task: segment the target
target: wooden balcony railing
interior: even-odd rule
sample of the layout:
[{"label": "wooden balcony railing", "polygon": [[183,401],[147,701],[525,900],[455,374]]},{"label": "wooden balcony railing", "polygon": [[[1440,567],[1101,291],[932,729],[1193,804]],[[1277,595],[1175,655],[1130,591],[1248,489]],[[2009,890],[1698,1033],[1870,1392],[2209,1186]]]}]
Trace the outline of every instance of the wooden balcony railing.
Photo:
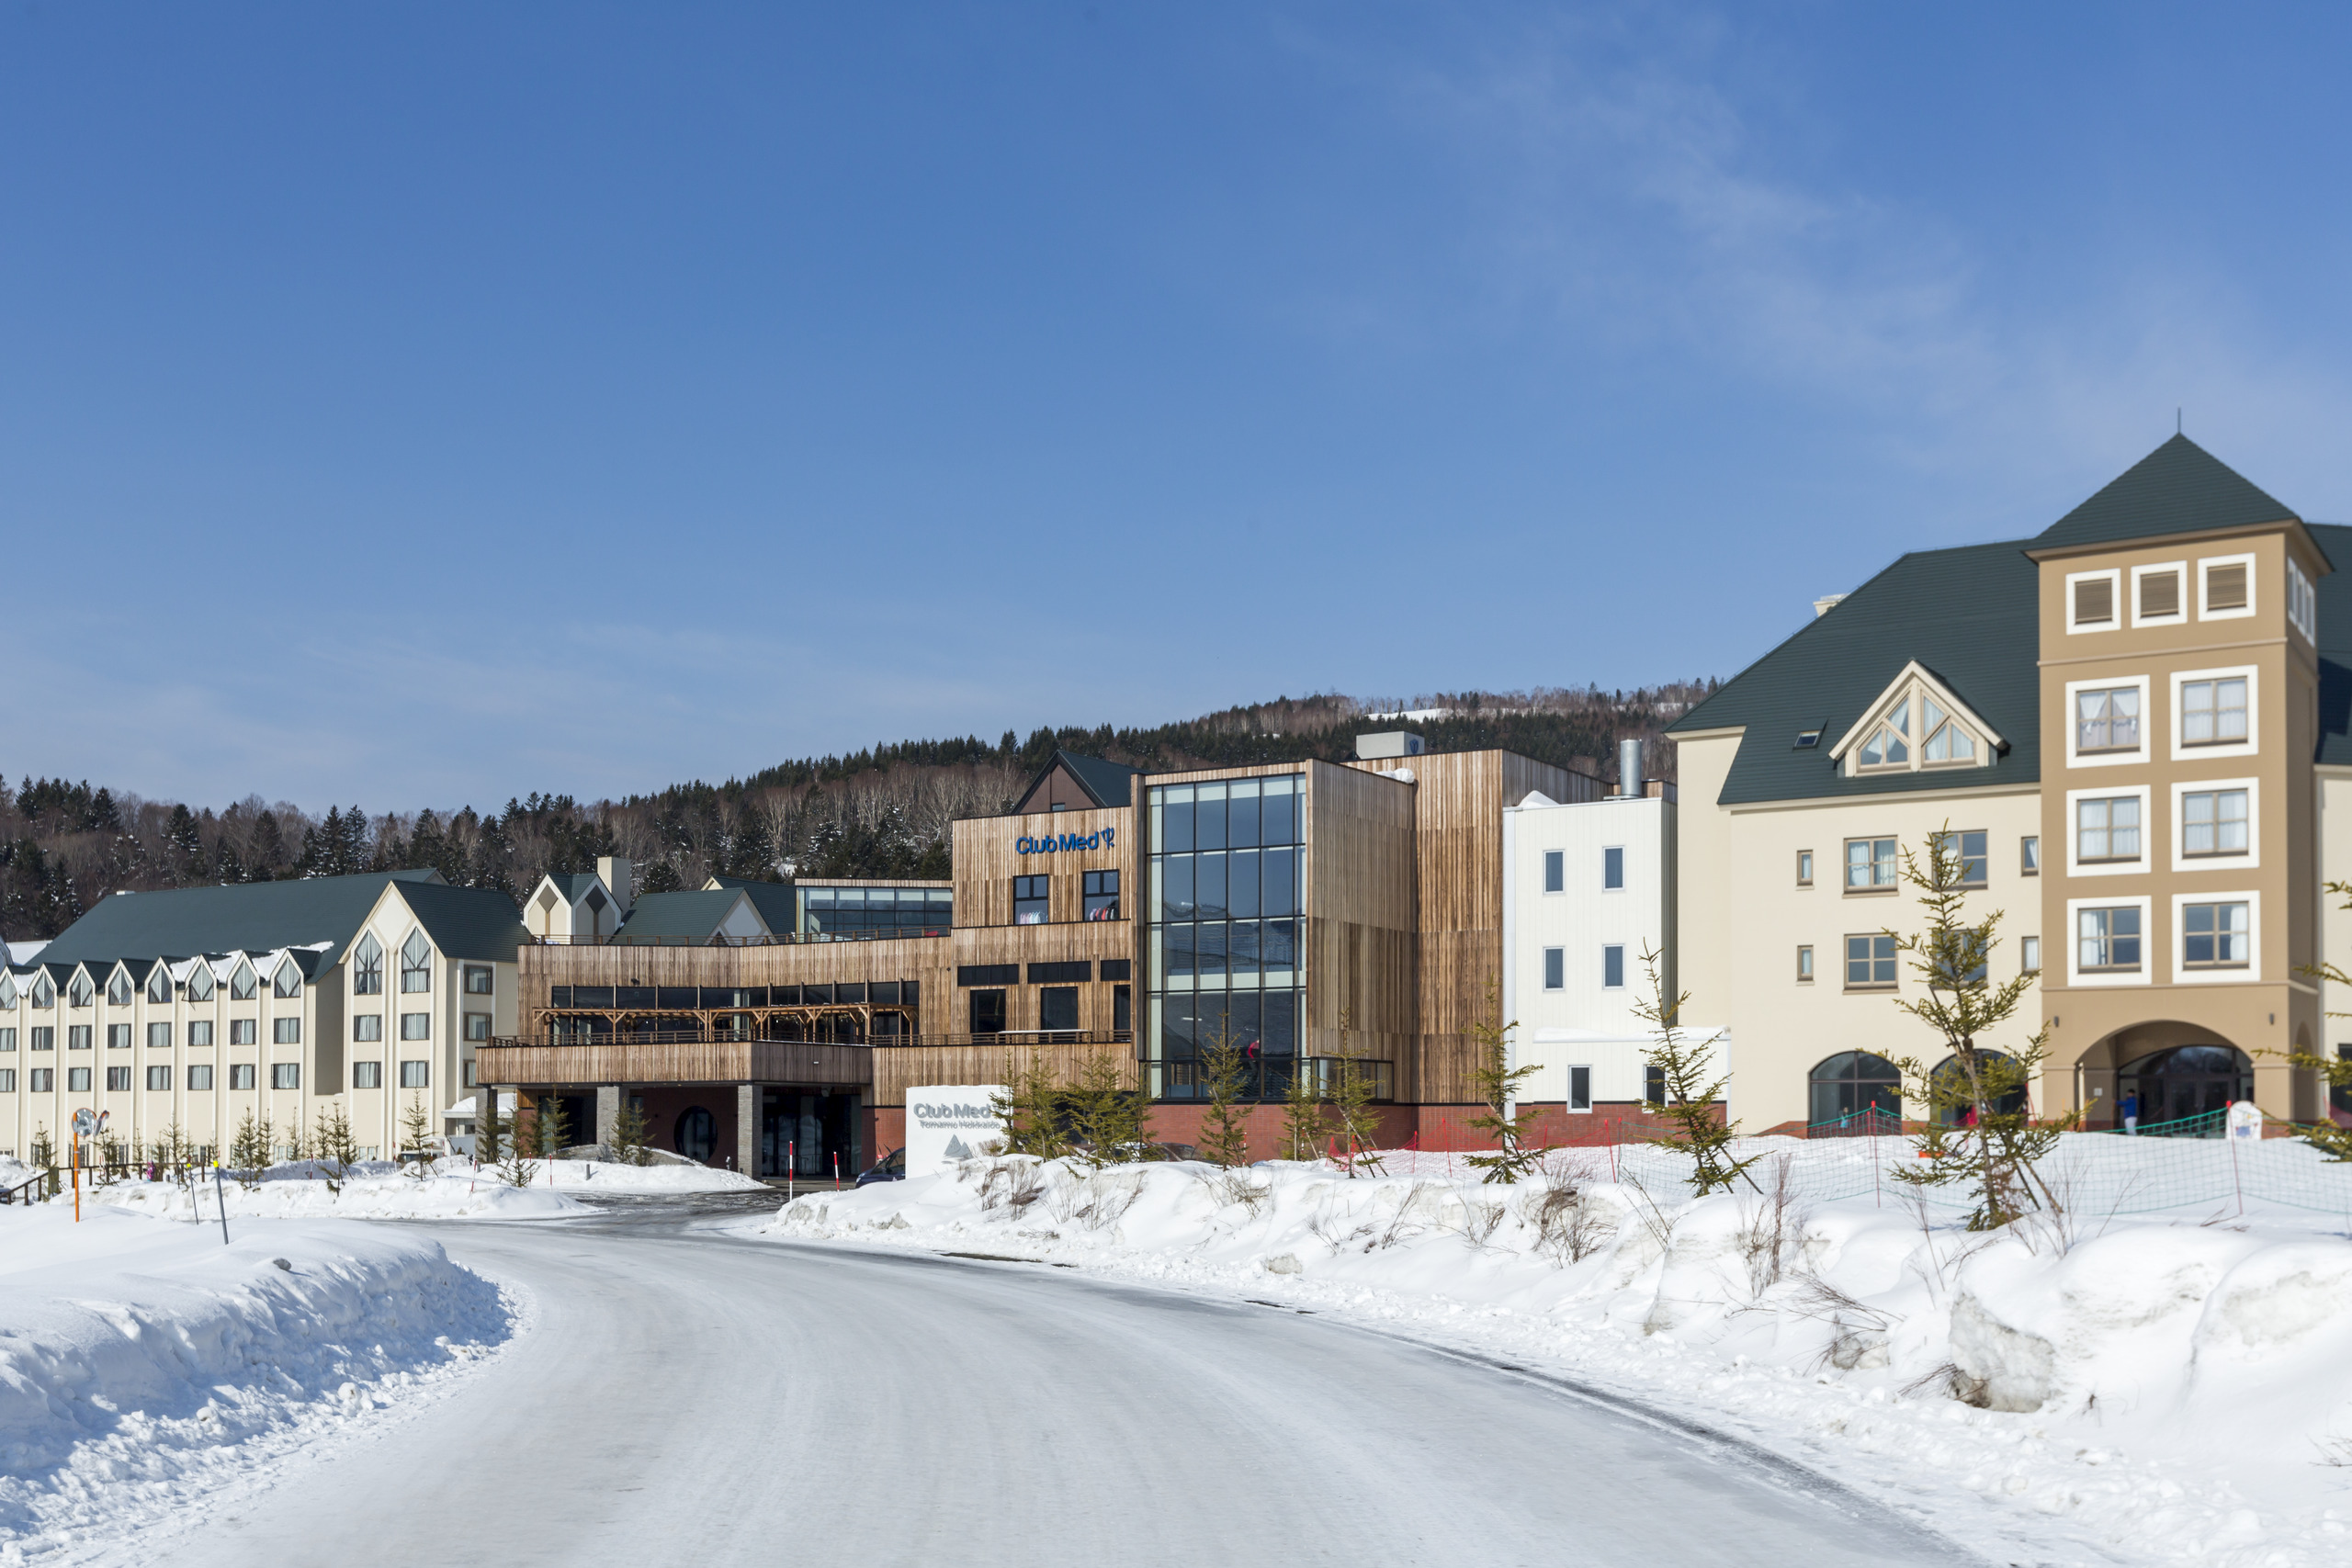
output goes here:
[{"label": "wooden balcony railing", "polygon": [[945,938],[952,933],[948,925],[855,931],[797,932],[773,932],[744,936],[715,934],[704,938],[681,935],[630,935],[627,931],[605,935],[564,934],[530,935],[531,944],[546,946],[635,946],[687,948],[724,948],[809,945],[832,942]]}]

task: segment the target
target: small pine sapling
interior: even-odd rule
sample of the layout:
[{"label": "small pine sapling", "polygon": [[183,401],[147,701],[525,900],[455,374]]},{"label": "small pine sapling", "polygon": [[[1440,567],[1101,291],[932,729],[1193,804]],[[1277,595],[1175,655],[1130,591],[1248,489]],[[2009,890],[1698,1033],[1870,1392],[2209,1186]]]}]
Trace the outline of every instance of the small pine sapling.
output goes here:
[{"label": "small pine sapling", "polygon": [[353,1167],[358,1163],[359,1153],[345,1108],[339,1102],[320,1112],[312,1143],[316,1157],[324,1167],[324,1179],[331,1193],[339,1194],[343,1183],[348,1179]]},{"label": "small pine sapling", "polygon": [[412,1095],[401,1116],[403,1155],[408,1156],[415,1178],[421,1181],[430,1175],[433,1159],[433,1139],[432,1118],[421,1096]]},{"label": "small pine sapling", "polygon": [[272,1131],[268,1119],[247,1109],[230,1145],[230,1163],[232,1173],[240,1185],[249,1190],[258,1190],[270,1160]]},{"label": "small pine sapling", "polygon": [[639,1100],[624,1092],[620,1096],[614,1121],[612,1138],[612,1149],[616,1162],[634,1166],[650,1164],[647,1121]]},{"label": "small pine sapling", "polygon": [[1928,926],[1916,936],[1889,932],[1926,991],[1921,999],[1895,998],[1897,1008],[1939,1034],[1950,1063],[1932,1069],[1913,1056],[1896,1062],[1909,1096],[1926,1103],[1931,1111],[1917,1146],[1921,1159],[1892,1173],[1915,1189],[1964,1181],[1976,1191],[1969,1229],[1988,1231],[2016,1221],[2031,1208],[2063,1208],[2035,1168],[2076,1118],[2038,1122],[2032,1118],[2030,1094],[2047,1054],[2047,1024],[2013,1051],[1996,1051],[1982,1043],[1984,1035],[2014,1017],[2035,982],[2030,973],[1994,985],[1988,977],[2000,911],[1973,922],[1965,918],[1967,864],[1949,826],[1931,836],[1925,859],[1906,847],[1902,857],[1904,880],[1917,888]]},{"label": "small pine sapling", "polygon": [[1492,1149],[1465,1156],[1465,1162],[1484,1171],[1484,1183],[1510,1183],[1542,1167],[1543,1151],[1528,1146],[1536,1112],[1529,1108],[1511,1110],[1525,1081],[1538,1070],[1534,1064],[1514,1067],[1510,1065],[1510,1037],[1518,1025],[1499,1020],[1498,986],[1491,978],[1487,984],[1485,1016],[1471,1024],[1474,1054],[1473,1086],[1485,1108],[1469,1124],[1496,1141]]},{"label": "small pine sapling", "polygon": [[1285,1086],[1281,1138],[1288,1158],[1311,1161],[1323,1157],[1327,1122],[1325,1084],[1311,1057],[1295,1056],[1289,1059],[1289,1077]]},{"label": "small pine sapling", "polygon": [[1370,1058],[1359,1058],[1352,1050],[1351,1010],[1342,1008],[1340,1018],[1340,1055],[1330,1092],[1331,1106],[1337,1116],[1349,1176],[1380,1173],[1383,1163],[1377,1152],[1378,1130],[1372,1110],[1378,1085],[1378,1063]]},{"label": "small pine sapling", "polygon": [[496,1165],[503,1156],[503,1145],[509,1134],[501,1115],[501,1096],[494,1086],[484,1084],[478,1089],[480,1111],[478,1114],[475,1162],[478,1167],[483,1164]]},{"label": "small pine sapling", "polygon": [[1695,1163],[1688,1182],[1696,1197],[1731,1187],[1737,1179],[1757,1186],[1745,1172],[1761,1155],[1735,1160],[1730,1147],[1738,1135],[1738,1123],[1727,1116],[1718,1119],[1713,1109],[1727,1089],[1729,1074],[1714,1074],[1712,1049],[1705,1042],[1690,1038],[1679,1026],[1679,1017],[1690,993],[1667,997],[1659,952],[1645,948],[1641,957],[1646,970],[1651,998],[1631,1010],[1653,1026],[1657,1038],[1645,1054],[1645,1062],[1663,1089],[1664,1103],[1645,1101],[1645,1113],[1668,1124],[1668,1132],[1647,1142],[1690,1156]]},{"label": "small pine sapling", "polygon": [[526,1136],[517,1115],[517,1122],[510,1127],[503,1140],[503,1157],[497,1167],[500,1179],[513,1188],[526,1188],[532,1184],[539,1166],[532,1156],[535,1140]]},{"label": "small pine sapling", "polygon": [[1004,1089],[991,1096],[991,1105],[1002,1128],[1001,1153],[1027,1155],[1048,1160],[1069,1152],[1062,1128],[1064,1098],[1040,1052],[1033,1051],[1025,1066],[1008,1051]]},{"label": "small pine sapling", "polygon": [[541,1160],[552,1160],[569,1146],[571,1134],[562,1099],[553,1095],[541,1095],[536,1103],[534,1127],[536,1152]]},{"label": "small pine sapling", "polygon": [[1241,1093],[1247,1086],[1249,1065],[1244,1050],[1224,1021],[1220,1020],[1214,1036],[1204,1047],[1201,1057],[1202,1085],[1206,1100],[1200,1148],[1213,1164],[1229,1169],[1248,1164],[1246,1112],[1241,1108]]},{"label": "small pine sapling", "polygon": [[1142,1095],[1122,1085],[1122,1061],[1107,1053],[1090,1055],[1080,1069],[1076,1086],[1069,1097],[1077,1135],[1088,1162],[1097,1168],[1149,1157],[1144,1143],[1148,1108]]}]

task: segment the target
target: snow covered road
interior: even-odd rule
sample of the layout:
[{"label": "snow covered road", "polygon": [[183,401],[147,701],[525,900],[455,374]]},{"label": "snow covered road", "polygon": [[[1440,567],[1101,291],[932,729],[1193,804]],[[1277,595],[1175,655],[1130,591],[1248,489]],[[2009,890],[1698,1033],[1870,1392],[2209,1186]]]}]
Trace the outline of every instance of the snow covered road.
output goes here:
[{"label": "snow covered road", "polygon": [[1050,1268],[741,1239],[651,1211],[588,1223],[424,1225],[458,1262],[525,1288],[537,1303],[534,1327],[459,1391],[172,1535],[144,1537],[134,1556],[194,1568],[344,1562],[1051,1564],[1119,1562],[1894,1564],[1975,1561],[1894,1514],[1765,1454],[1662,1425],[1525,1374],[1304,1314],[1101,1280]]}]

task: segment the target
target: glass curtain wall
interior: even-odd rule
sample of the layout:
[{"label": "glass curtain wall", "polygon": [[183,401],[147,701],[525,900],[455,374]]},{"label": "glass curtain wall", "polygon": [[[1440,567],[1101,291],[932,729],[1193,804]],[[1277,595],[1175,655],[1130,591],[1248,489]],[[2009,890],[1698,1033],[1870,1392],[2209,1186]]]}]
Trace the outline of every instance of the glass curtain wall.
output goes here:
[{"label": "glass curtain wall", "polygon": [[945,888],[806,887],[798,889],[802,932],[822,934],[944,932],[952,926],[952,890]]},{"label": "glass curtain wall", "polygon": [[1204,1099],[1200,1063],[1204,1051],[1225,1039],[1243,1050],[1250,1071],[1244,1095],[1263,1100],[1282,1098],[1297,1056],[1301,991],[1303,774],[1153,787],[1150,792],[1147,1033],[1154,1098],[1176,1100]]}]

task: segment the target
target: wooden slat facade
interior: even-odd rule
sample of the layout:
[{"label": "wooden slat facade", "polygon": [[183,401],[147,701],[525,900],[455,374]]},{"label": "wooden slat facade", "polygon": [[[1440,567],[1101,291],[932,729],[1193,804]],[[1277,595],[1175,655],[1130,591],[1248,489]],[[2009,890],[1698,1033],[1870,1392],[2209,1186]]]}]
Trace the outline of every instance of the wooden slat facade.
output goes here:
[{"label": "wooden slat facade", "polygon": [[719,1041],[695,1043],[488,1046],[477,1050],[478,1075],[483,1082],[569,1088],[610,1084],[653,1085],[720,1084],[752,1082],[843,1090],[861,1089],[871,1080],[870,1050],[861,1046],[777,1041]]},{"label": "wooden slat facade", "polygon": [[1009,1070],[1026,1070],[1033,1055],[1063,1083],[1076,1083],[1091,1062],[1107,1057],[1118,1066],[1121,1086],[1133,1089],[1137,1077],[1135,1051],[1126,1044],[1022,1044],[881,1047],[872,1050],[874,1104],[886,1107],[902,1105],[909,1089],[933,1084],[995,1084],[1007,1082]]}]

